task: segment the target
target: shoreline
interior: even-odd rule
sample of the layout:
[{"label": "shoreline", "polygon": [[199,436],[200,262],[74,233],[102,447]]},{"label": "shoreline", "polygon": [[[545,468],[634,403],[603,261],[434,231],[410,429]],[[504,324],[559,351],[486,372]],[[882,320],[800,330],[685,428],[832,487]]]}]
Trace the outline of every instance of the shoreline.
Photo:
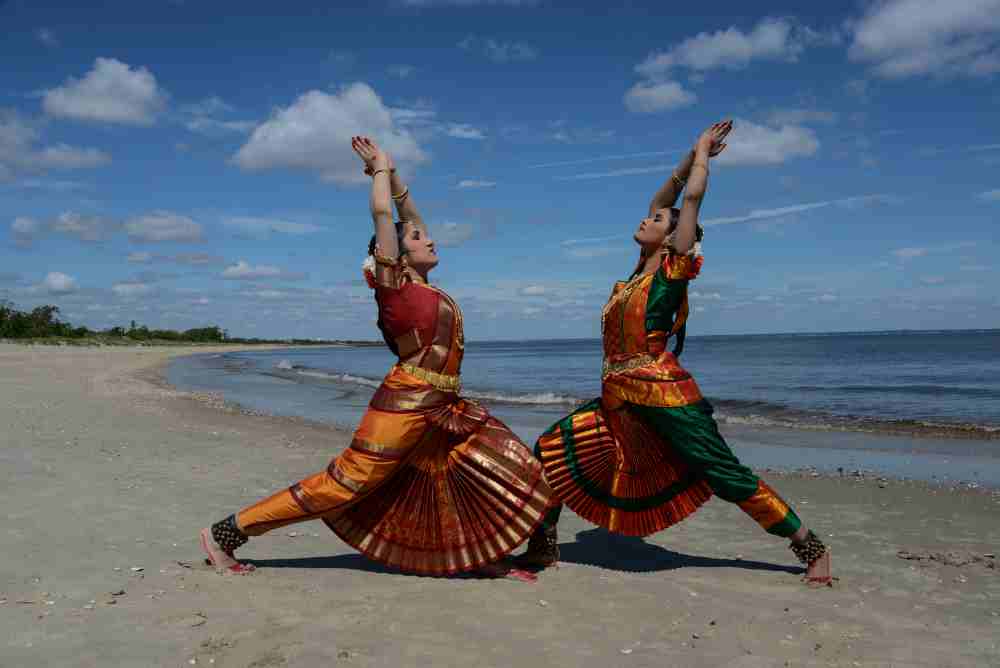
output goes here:
[{"label": "shoreline", "polygon": [[418,577],[391,571],[358,555],[319,523],[298,524],[252,540],[240,553],[259,567],[251,577],[222,576],[203,566],[196,538],[199,528],[320,469],[350,441],[346,432],[298,420],[241,414],[154,382],[157,366],[181,351],[60,349],[41,351],[0,346],[0,418],[7,440],[0,456],[10,481],[0,492],[7,515],[0,564],[0,655],[4,666],[212,666],[417,665],[451,666],[574,665],[582,668],[688,666],[753,668],[776,665],[864,665],[965,666],[996,665],[1000,656],[1000,589],[995,552],[1000,540],[1000,496],[980,490],[949,489],[923,483],[760,470],[832,548],[837,582],[833,588],[811,589],[799,583],[801,569],[783,541],[765,533],[734,506],[716,499],[675,527],[638,541],[609,536],[566,511],[560,523],[561,566],[544,572],[534,586],[510,580]]},{"label": "shoreline", "polygon": [[[811,477],[818,475],[831,478],[850,477],[859,473],[868,478],[923,482],[936,487],[1000,490],[1000,476],[982,481],[972,476],[951,478],[951,472],[945,470],[941,479],[931,479],[930,473],[926,476],[897,474],[872,468],[861,462],[849,465],[831,463],[837,454],[854,453],[862,460],[866,452],[870,457],[902,455],[904,451],[908,456],[955,456],[955,449],[961,449],[964,443],[970,445],[991,441],[995,438],[962,437],[952,434],[942,436],[930,433],[888,432],[879,430],[816,428],[806,425],[763,424],[723,418],[719,420],[720,427],[726,437],[734,442],[738,454],[741,449],[778,451],[787,448],[786,452],[796,452],[796,458],[801,459],[799,452],[810,450],[821,454],[819,460],[824,464],[811,466],[797,465],[781,466],[765,465],[762,470],[798,473]],[[146,380],[170,390],[187,393],[203,402],[235,414],[269,418],[283,424],[301,424],[317,429],[330,429],[348,435],[353,433],[354,426],[256,408],[234,401],[221,399],[221,393],[182,390],[169,383],[166,376],[167,366],[177,359],[206,353],[196,352],[189,354],[173,355],[159,364]],[[810,441],[818,438],[838,442],[862,439],[863,444],[842,446],[835,443],[818,446]],[[903,451],[889,446],[911,443],[913,448]],[[241,348],[228,352],[244,352]],[[973,456],[967,452],[958,456]]]}]

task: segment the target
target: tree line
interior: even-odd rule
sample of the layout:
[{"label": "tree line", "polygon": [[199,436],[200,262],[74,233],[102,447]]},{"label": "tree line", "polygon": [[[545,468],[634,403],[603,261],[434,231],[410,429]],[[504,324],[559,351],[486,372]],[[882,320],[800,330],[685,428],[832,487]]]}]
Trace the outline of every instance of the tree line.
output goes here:
[{"label": "tree line", "polygon": [[214,325],[180,331],[168,329],[151,329],[144,325],[139,325],[133,320],[128,327],[118,326],[103,330],[93,330],[83,326],[76,327],[60,319],[58,306],[52,305],[39,306],[29,311],[18,310],[12,302],[0,300],[0,339],[58,339],[135,342],[217,343],[239,344],[352,345],[381,345],[377,342],[342,340],[293,339],[272,339],[231,337],[226,330]]},{"label": "tree line", "polygon": [[0,338],[13,339],[56,338],[81,339],[97,337],[109,337],[126,338],[135,341],[219,342],[227,340],[226,331],[217,326],[196,328],[180,331],[165,329],[151,329],[144,325],[139,325],[133,320],[129,327],[118,326],[103,330],[93,330],[84,326],[75,326],[59,318],[60,310],[56,305],[42,305],[28,311],[18,310],[13,303],[3,300],[0,304]]}]

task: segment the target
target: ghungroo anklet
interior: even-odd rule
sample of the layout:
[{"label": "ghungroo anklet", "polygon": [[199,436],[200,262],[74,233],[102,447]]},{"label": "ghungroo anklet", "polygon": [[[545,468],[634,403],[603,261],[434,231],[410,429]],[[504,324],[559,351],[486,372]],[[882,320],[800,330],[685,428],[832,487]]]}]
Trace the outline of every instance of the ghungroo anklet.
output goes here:
[{"label": "ghungroo anklet", "polygon": [[796,556],[800,562],[808,566],[824,555],[827,551],[825,544],[810,530],[807,534],[805,540],[800,543],[791,543],[790,548]]},{"label": "ghungroo anklet", "polygon": [[211,530],[212,538],[223,551],[230,556],[233,556],[234,551],[244,544],[249,540],[248,536],[241,531],[237,524],[235,515],[231,515],[225,519],[212,525]]}]

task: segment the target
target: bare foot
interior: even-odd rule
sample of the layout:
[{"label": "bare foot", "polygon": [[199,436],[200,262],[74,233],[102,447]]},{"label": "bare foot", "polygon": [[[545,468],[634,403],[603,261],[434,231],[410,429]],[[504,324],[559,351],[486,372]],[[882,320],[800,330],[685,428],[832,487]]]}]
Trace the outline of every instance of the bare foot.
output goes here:
[{"label": "bare foot", "polygon": [[217,569],[237,574],[244,574],[254,571],[255,567],[251,564],[245,564],[238,561],[232,556],[224,551],[218,545],[212,537],[210,529],[206,528],[201,530],[200,535],[200,540],[202,548],[206,553],[208,562]]},{"label": "bare foot", "polygon": [[823,585],[832,586],[833,581],[831,565],[831,556],[829,548],[823,555],[811,563],[808,567],[804,579],[809,585]]},{"label": "bare foot", "polygon": [[523,582],[533,583],[537,581],[537,577],[535,574],[516,568],[505,562],[501,561],[485,565],[476,570],[475,573],[483,577],[496,578],[509,578],[519,580]]}]

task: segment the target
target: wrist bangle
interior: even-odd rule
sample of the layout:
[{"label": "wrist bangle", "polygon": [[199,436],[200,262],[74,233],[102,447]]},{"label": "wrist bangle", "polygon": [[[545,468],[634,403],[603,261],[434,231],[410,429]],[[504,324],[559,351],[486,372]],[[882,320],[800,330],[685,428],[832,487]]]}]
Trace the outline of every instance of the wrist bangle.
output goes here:
[{"label": "wrist bangle", "polygon": [[402,193],[398,195],[392,195],[392,199],[398,202],[401,202],[409,195],[409,190],[407,186]]},{"label": "wrist bangle", "polygon": [[707,173],[709,171],[707,165],[705,164],[699,163],[695,163],[692,165],[692,169],[696,167],[697,167],[704,169]]},{"label": "wrist bangle", "polygon": [[671,179],[678,188],[683,189],[686,183],[686,179],[683,179],[674,174],[673,173]]},{"label": "wrist bangle", "polygon": [[389,173],[389,169],[383,168],[381,169],[373,170],[371,175],[373,179],[377,174],[382,173]]}]

